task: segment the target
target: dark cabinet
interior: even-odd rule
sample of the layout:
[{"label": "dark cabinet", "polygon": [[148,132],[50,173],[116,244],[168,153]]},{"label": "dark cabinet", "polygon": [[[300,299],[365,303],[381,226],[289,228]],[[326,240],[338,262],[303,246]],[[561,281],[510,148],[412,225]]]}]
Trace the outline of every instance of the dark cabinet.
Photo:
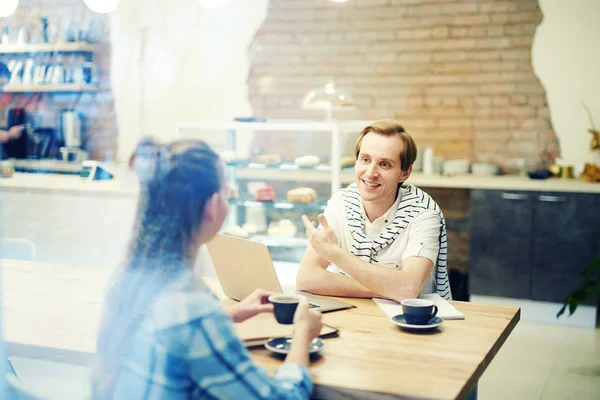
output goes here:
[{"label": "dark cabinet", "polygon": [[469,263],[470,285],[470,293],[475,294],[520,298],[528,298],[530,294],[531,281],[530,264],[530,258],[532,231],[532,197],[530,192],[516,192],[489,190],[473,190],[471,194],[470,238],[470,259]]},{"label": "dark cabinet", "polygon": [[535,193],[533,197],[534,231],[532,246],[532,289],[531,298],[535,300],[555,302],[562,302],[576,288],[581,285],[581,277],[583,270],[592,258],[600,254],[600,196],[591,194],[559,193]]},{"label": "dark cabinet", "polygon": [[[471,232],[470,257],[471,293],[486,295],[532,299],[540,301],[563,302],[569,294],[581,284],[581,274],[586,264],[595,256],[600,255],[600,195],[569,193],[520,192],[489,190],[473,190],[471,200]],[[595,299],[590,299],[590,304],[595,304]]]}]

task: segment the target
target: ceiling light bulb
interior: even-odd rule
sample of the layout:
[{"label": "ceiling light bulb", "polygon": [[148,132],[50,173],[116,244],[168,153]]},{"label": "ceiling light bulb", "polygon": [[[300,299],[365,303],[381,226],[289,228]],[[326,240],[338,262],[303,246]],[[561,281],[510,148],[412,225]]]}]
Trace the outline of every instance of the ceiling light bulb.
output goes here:
[{"label": "ceiling light bulb", "polygon": [[223,6],[228,2],[231,0],[197,0],[201,5],[207,8],[218,8]]},{"label": "ceiling light bulb", "polygon": [[103,14],[108,13],[115,9],[120,1],[118,0],[84,0],[84,2],[87,6],[89,8],[93,11],[97,13]]},{"label": "ceiling light bulb", "polygon": [[0,17],[7,17],[13,14],[17,8],[18,6],[19,1],[17,0],[0,0]]},{"label": "ceiling light bulb", "polygon": [[329,0],[333,2],[340,3],[346,2],[349,0]]}]

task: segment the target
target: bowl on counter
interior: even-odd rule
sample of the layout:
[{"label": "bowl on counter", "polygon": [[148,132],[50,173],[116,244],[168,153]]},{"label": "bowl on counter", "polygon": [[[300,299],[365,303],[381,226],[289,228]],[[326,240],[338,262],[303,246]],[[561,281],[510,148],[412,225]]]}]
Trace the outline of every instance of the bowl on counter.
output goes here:
[{"label": "bowl on counter", "polygon": [[539,170],[535,171],[531,171],[527,173],[530,179],[543,180],[552,177],[552,173],[550,171],[546,170]]},{"label": "bowl on counter", "polygon": [[469,173],[470,164],[469,160],[463,159],[456,159],[454,160],[448,160],[443,163],[443,175],[449,176],[452,175],[464,175]]},{"label": "bowl on counter", "polygon": [[499,166],[494,163],[480,162],[476,162],[472,164],[471,169],[472,175],[481,176],[490,176],[497,175],[499,171]]}]

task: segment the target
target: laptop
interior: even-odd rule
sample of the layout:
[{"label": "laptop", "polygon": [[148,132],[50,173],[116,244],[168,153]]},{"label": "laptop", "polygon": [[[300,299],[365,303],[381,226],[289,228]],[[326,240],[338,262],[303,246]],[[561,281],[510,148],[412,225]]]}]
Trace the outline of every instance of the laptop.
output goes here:
[{"label": "laptop", "polygon": [[218,234],[214,239],[207,243],[207,248],[222,288],[225,295],[235,300],[240,301],[258,288],[278,293],[297,294],[306,297],[311,307],[320,311],[325,312],[346,309],[355,307],[351,304],[297,290],[293,287],[282,287],[279,281],[270,255],[267,246],[261,243],[226,235]]}]

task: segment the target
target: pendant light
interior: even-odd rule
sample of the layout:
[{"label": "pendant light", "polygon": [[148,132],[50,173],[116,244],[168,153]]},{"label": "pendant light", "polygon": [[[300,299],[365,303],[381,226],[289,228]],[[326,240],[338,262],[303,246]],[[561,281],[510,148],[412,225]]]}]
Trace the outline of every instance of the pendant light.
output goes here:
[{"label": "pendant light", "polygon": [[205,7],[206,8],[218,8],[223,6],[231,0],[197,0],[199,4]]},{"label": "pendant light", "polygon": [[112,11],[118,6],[119,0],[83,0],[87,7],[93,11],[97,13],[103,14],[108,13]]},{"label": "pendant light", "polygon": [[13,14],[16,10],[18,6],[19,1],[17,0],[0,0],[0,17],[7,17]]}]

